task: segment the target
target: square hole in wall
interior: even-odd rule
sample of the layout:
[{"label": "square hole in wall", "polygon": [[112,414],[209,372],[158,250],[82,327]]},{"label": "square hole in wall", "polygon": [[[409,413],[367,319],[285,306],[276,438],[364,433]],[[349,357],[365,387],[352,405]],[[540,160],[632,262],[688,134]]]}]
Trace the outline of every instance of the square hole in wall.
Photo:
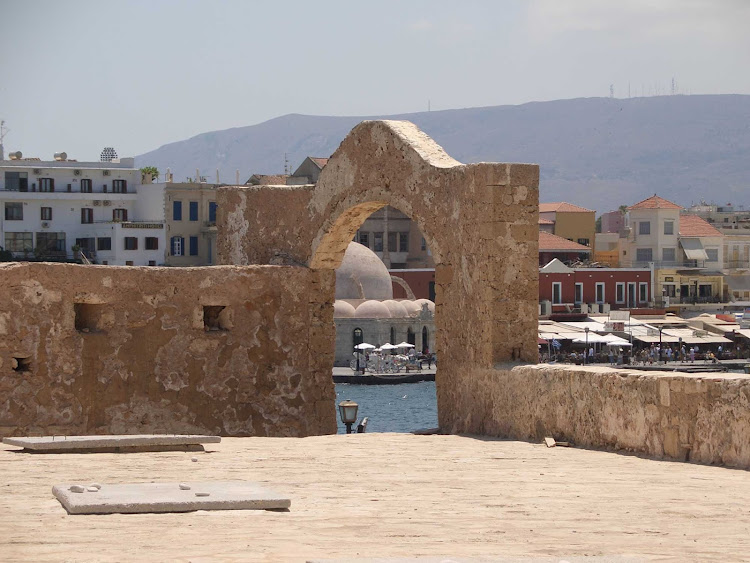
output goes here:
[{"label": "square hole in wall", "polygon": [[19,372],[27,372],[31,370],[31,357],[13,357],[12,362],[12,367],[14,371]]},{"label": "square hole in wall", "polygon": [[102,316],[105,306],[102,304],[74,303],[75,321],[75,327],[78,332],[97,332],[103,330]]},{"label": "square hole in wall", "polygon": [[228,311],[225,306],[211,305],[209,306],[203,306],[203,313],[204,329],[207,331],[229,330],[229,326],[227,320],[227,315]]}]

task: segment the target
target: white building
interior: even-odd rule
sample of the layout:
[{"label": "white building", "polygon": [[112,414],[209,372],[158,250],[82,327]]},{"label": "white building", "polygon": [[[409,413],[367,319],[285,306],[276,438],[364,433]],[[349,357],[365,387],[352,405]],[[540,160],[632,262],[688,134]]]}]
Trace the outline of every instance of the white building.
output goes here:
[{"label": "white building", "polygon": [[55,154],[55,160],[45,161],[20,157],[20,153],[10,153],[10,160],[0,160],[0,206],[4,207],[0,221],[0,245],[19,259],[67,260],[76,258],[79,250],[93,263],[116,265],[163,265],[166,250],[164,198],[165,184],[141,184],[141,172],[134,167],[134,158],[127,158],[98,162],[80,162],[66,159],[65,153]]}]

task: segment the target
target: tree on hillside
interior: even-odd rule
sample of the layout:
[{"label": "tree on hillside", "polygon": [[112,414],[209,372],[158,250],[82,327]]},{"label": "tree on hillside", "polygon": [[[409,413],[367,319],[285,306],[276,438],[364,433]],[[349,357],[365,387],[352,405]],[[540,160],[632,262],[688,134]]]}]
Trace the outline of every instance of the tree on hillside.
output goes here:
[{"label": "tree on hillside", "polygon": [[157,181],[160,174],[159,170],[154,166],[147,166],[140,169],[142,177],[142,182],[145,178],[146,173],[152,175],[152,179]]}]

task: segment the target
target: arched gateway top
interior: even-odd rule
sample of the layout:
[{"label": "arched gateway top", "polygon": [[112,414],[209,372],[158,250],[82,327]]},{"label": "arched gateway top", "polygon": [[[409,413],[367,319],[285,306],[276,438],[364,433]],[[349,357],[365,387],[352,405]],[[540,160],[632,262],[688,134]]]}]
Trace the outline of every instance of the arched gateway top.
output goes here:
[{"label": "arched gateway top", "polygon": [[[217,244],[222,264],[284,264],[310,267],[315,270],[336,269],[356,231],[372,212],[389,204],[414,219],[427,240],[436,263],[437,318],[440,342],[446,338],[463,351],[464,358],[486,366],[512,358],[530,360],[536,359],[536,326],[538,295],[538,165],[483,163],[465,165],[458,162],[412,123],[397,121],[364,121],[354,128],[331,157],[314,186],[264,186],[220,188],[218,196],[220,230]],[[450,363],[450,358],[441,358],[441,374]],[[450,319],[452,328],[448,331],[443,319]]]}]

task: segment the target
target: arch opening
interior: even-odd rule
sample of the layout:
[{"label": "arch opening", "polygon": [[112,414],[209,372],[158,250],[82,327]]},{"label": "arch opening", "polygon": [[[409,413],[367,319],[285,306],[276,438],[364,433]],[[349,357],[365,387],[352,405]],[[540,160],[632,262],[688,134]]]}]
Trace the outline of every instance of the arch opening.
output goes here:
[{"label": "arch opening", "polygon": [[[395,207],[375,202],[371,204],[361,204],[345,211],[323,236],[312,261],[325,271],[336,263],[334,313],[335,338],[333,367],[337,401],[347,398],[360,402],[361,415],[369,418],[368,431],[410,431],[438,426],[435,364],[431,355],[435,350],[435,302],[430,299],[430,286],[434,287],[435,265],[427,239],[412,218]],[[416,384],[411,393],[404,393],[398,385],[376,386],[363,384],[385,378],[391,381],[402,379]],[[390,412],[396,399],[403,402],[416,401],[419,405],[405,406],[395,412]],[[420,413],[416,418],[409,418],[412,412]],[[369,343],[373,348],[363,350]]]}]

